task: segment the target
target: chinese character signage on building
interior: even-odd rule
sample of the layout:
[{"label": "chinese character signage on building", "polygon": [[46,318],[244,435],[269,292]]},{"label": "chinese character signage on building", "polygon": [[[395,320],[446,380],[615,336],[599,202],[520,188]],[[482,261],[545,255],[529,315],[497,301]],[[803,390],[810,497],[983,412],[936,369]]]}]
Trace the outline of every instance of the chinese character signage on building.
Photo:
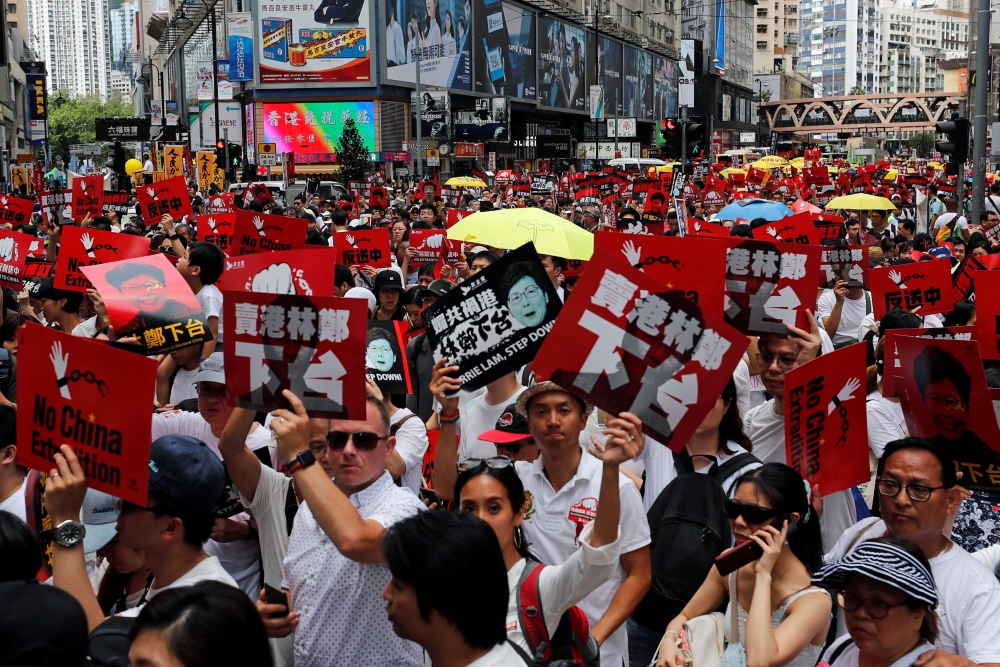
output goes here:
[{"label": "chinese character signage on building", "polygon": [[263,142],[277,144],[277,153],[295,153],[297,163],[313,163],[334,161],[337,146],[347,118],[353,119],[368,151],[375,152],[375,123],[373,102],[309,102],[311,103],[262,104],[264,136]]}]

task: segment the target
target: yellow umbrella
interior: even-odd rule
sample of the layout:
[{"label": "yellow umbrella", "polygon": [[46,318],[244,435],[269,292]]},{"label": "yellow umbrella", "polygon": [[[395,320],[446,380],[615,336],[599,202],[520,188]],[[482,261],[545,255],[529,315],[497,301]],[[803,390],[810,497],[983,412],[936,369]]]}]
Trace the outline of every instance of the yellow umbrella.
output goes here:
[{"label": "yellow umbrella", "polygon": [[594,252],[594,235],[566,219],[537,208],[518,208],[475,213],[466,217],[448,230],[447,237],[452,240],[469,241],[482,245],[505,249],[517,249],[526,243],[533,242],[536,252],[568,259],[589,260]]},{"label": "yellow umbrella", "polygon": [[451,178],[445,182],[445,185],[461,187],[487,187],[487,184],[480,179],[466,176],[460,176]]},{"label": "yellow umbrella", "polygon": [[680,166],[680,161],[676,161],[664,165],[656,166],[656,173],[671,173],[675,165]]},{"label": "yellow umbrella", "polygon": [[898,169],[890,169],[886,174],[882,180],[889,181],[895,181],[898,175]]},{"label": "yellow umbrella", "polygon": [[804,161],[805,163],[804,157],[797,157],[789,161],[789,165],[798,169],[804,169]]},{"label": "yellow umbrella", "polygon": [[719,173],[725,178],[731,175],[741,175],[745,176],[747,174],[746,170],[741,169],[732,167],[724,169]]},{"label": "yellow umbrella", "polygon": [[[751,166],[757,169],[768,170],[780,169],[788,164],[784,159],[777,156],[768,156],[752,163]],[[780,159],[780,163],[776,161]]]},{"label": "yellow umbrella", "polygon": [[862,193],[833,198],[827,205],[825,209],[870,210],[896,210],[896,207],[888,198]]},{"label": "yellow umbrella", "polygon": [[941,163],[932,161],[927,164],[932,167],[936,170],[939,171],[943,171],[946,167]]}]

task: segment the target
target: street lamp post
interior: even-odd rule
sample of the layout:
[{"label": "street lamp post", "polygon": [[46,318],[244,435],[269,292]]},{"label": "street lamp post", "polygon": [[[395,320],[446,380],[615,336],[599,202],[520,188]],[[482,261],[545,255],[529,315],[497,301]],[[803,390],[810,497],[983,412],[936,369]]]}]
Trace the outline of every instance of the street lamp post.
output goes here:
[{"label": "street lamp post", "polygon": [[[162,71],[152,61],[151,56],[147,61],[146,66],[156,70],[160,95],[160,125],[161,129],[160,138],[160,143],[165,146],[165,132],[166,122],[165,118],[167,110],[164,89],[164,80]],[[140,75],[135,81],[145,86],[151,83],[151,77],[146,74],[149,70],[140,71]],[[152,108],[149,113],[152,115]]]},{"label": "street lamp post", "polygon": [[760,106],[763,102],[762,92],[763,84],[762,80],[758,78],[754,82],[758,85],[757,114],[757,122],[756,145],[761,146],[761,110]]}]

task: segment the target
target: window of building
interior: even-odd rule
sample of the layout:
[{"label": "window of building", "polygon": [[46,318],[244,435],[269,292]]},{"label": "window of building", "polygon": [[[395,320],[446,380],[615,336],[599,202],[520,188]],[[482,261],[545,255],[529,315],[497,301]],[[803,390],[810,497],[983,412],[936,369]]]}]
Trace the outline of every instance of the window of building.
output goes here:
[{"label": "window of building", "polygon": [[766,24],[758,24],[757,27],[756,32],[759,34],[766,34],[768,28]]},{"label": "window of building", "polygon": [[764,8],[758,7],[756,13],[757,17],[760,18],[766,18],[767,16],[767,8]]},{"label": "window of building", "polygon": [[759,50],[766,51],[767,49],[767,42],[765,41],[757,41],[756,44],[756,49]]}]

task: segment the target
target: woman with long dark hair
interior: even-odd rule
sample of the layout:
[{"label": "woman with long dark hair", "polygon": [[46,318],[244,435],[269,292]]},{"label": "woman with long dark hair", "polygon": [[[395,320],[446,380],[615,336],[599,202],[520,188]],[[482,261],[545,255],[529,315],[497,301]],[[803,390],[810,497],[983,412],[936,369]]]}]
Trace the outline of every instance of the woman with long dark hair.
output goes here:
[{"label": "woman with long dark hair", "polygon": [[[809,488],[796,471],[784,464],[768,463],[741,476],[737,481],[733,499],[728,501],[726,509],[738,545],[752,539],[763,551],[763,555],[724,578],[714,566],[695,595],[680,614],[669,623],[659,648],[657,667],[684,667],[685,659],[676,643],[688,619],[717,610],[729,598],[736,601],[728,607],[723,625],[728,643],[741,642],[746,653],[746,664],[767,667],[814,667],[822,649],[830,622],[831,600],[827,591],[811,586],[811,576],[821,568],[823,553],[819,521],[809,499]],[[730,636],[731,614],[737,614],[738,637]]]}]

